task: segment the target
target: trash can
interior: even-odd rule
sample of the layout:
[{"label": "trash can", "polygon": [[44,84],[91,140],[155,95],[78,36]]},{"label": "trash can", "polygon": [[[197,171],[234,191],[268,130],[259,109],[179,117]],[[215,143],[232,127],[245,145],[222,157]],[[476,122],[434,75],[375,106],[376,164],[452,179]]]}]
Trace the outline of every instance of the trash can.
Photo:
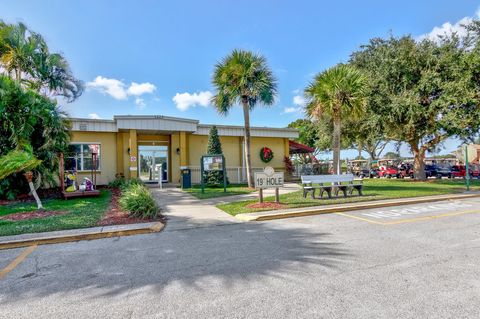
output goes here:
[{"label": "trash can", "polygon": [[191,170],[187,168],[181,170],[181,185],[182,189],[187,189],[191,188]]}]

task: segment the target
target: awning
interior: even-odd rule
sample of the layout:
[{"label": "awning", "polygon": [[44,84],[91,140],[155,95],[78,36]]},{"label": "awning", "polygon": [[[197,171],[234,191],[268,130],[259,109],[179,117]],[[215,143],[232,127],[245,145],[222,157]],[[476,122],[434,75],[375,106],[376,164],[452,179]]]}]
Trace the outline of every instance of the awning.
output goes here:
[{"label": "awning", "polygon": [[306,145],[290,140],[289,141],[289,150],[290,154],[301,154],[314,153],[315,151],[315,149]]}]

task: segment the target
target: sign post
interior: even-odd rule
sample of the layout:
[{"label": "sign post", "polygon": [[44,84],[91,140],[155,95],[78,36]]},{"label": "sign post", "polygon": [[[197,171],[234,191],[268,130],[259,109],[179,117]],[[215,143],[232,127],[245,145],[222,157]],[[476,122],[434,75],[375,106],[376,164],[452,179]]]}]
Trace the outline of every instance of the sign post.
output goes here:
[{"label": "sign post", "polygon": [[201,174],[200,178],[201,180],[201,190],[203,194],[205,186],[204,180],[204,171],[223,171],[223,177],[224,193],[226,193],[227,179],[226,172],[225,157],[221,154],[216,155],[203,155],[200,160]]},{"label": "sign post", "polygon": [[465,177],[466,181],[466,190],[469,191],[470,189],[470,178],[469,169],[468,152],[468,147],[466,144],[465,149],[465,155],[466,173]]},{"label": "sign post", "polygon": [[265,167],[263,172],[255,172],[254,175],[255,188],[259,189],[259,202],[263,204],[263,189],[271,188],[275,188],[275,202],[278,203],[280,202],[279,197],[279,188],[284,186],[284,172],[275,172],[273,168],[269,166]]}]

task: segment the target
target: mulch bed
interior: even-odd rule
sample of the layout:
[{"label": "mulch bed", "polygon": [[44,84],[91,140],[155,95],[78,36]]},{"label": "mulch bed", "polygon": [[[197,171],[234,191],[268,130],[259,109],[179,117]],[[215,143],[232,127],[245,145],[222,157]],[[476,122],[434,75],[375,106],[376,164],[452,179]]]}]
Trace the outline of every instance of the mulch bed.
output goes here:
[{"label": "mulch bed", "polygon": [[247,208],[256,209],[270,209],[274,210],[279,209],[283,209],[288,207],[288,205],[279,203],[271,202],[264,202],[262,203],[253,203],[246,206]]},{"label": "mulch bed", "polygon": [[157,221],[162,221],[163,217],[159,214],[159,216],[155,219],[143,219],[134,217],[130,217],[128,212],[122,211],[119,205],[119,199],[121,195],[120,189],[116,188],[111,190],[112,192],[111,200],[109,209],[104,215],[101,220],[97,224],[100,226],[117,225],[124,224],[143,223]]},{"label": "mulch bed", "polygon": [[53,216],[63,215],[68,213],[68,211],[32,211],[28,212],[23,212],[11,214],[4,216],[0,217],[1,220],[14,221],[18,221],[34,219],[39,218],[44,218],[48,217]]}]

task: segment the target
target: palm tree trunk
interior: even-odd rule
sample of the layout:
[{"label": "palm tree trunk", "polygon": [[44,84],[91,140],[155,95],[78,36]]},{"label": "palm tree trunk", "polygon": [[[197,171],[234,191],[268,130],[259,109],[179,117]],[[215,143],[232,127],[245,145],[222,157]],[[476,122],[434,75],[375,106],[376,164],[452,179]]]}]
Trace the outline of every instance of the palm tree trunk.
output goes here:
[{"label": "palm tree trunk", "polygon": [[30,171],[24,174],[28,182],[30,190],[37,204],[37,208],[38,210],[42,210],[44,208],[38,195],[34,186],[33,181],[33,173]]},{"label": "palm tree trunk", "polygon": [[341,127],[341,123],[340,116],[335,114],[334,118],[333,139],[333,170],[334,174],[341,174],[340,163],[340,147]]},{"label": "palm tree trunk", "polygon": [[245,146],[244,144],[245,149],[246,165],[247,177],[248,187],[251,187],[250,188],[254,187],[253,176],[253,172],[251,163],[250,140],[250,130],[249,107],[248,103],[249,102],[244,99],[242,99],[243,110],[244,114],[244,136]]}]

